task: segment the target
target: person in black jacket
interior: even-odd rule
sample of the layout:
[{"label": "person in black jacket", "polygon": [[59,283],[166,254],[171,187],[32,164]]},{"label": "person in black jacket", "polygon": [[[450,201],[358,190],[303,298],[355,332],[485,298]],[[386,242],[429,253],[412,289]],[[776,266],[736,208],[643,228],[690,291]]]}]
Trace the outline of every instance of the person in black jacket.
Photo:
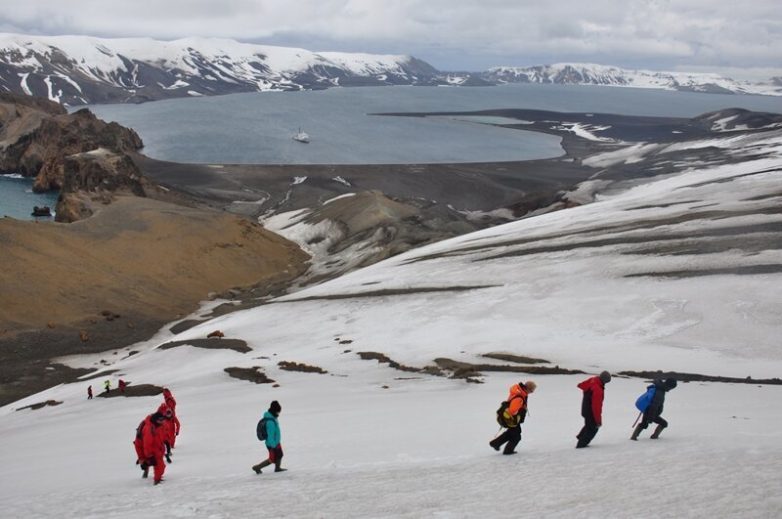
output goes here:
[{"label": "person in black jacket", "polygon": [[651,436],[651,439],[657,439],[663,429],[667,427],[668,423],[661,415],[663,410],[666,393],[677,386],[677,381],[674,379],[667,379],[664,381],[657,379],[653,382],[655,389],[654,395],[649,405],[643,414],[643,418],[641,422],[632,433],[631,440],[637,440],[641,431],[646,429],[650,423],[654,423],[658,424]]}]

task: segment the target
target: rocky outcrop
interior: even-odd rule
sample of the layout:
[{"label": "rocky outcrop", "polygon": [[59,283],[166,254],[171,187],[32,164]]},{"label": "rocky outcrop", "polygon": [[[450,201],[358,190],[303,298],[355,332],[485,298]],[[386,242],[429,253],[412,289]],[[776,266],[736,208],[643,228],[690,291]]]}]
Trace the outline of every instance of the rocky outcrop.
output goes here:
[{"label": "rocky outcrop", "polygon": [[143,146],[141,139],[132,129],[125,128],[116,123],[107,123],[99,119],[86,108],[69,115],[61,106],[43,99],[10,94],[0,94],[0,172],[8,173],[12,172],[35,178],[33,189],[38,192],[63,189],[66,183],[66,157],[102,148],[120,154],[138,150]]}]

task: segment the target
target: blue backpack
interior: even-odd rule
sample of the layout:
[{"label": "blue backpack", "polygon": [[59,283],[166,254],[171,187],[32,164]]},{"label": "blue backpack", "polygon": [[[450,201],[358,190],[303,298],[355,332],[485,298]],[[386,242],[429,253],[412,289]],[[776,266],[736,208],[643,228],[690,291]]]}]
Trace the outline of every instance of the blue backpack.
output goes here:
[{"label": "blue backpack", "polygon": [[649,385],[646,392],[639,396],[635,404],[636,407],[639,411],[644,412],[646,411],[651,403],[653,398],[655,394],[656,389],[654,385]]}]

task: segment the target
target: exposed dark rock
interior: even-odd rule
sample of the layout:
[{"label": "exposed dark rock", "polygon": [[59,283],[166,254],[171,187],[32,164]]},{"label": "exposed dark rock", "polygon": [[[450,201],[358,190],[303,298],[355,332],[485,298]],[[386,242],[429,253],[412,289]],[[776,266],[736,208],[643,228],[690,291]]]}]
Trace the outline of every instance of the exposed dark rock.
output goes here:
[{"label": "exposed dark rock", "polygon": [[124,397],[137,397],[156,396],[162,394],[164,387],[151,384],[140,384],[136,385],[130,384],[126,386],[124,392],[120,391],[118,388],[112,389],[108,392],[104,391],[96,395],[99,397],[105,398]]},{"label": "exposed dark rock", "polygon": [[167,342],[158,348],[164,350],[186,345],[200,348],[213,349],[228,349],[236,351],[240,353],[246,353],[252,351],[245,341],[240,339],[228,339],[211,338],[207,339],[196,339]]},{"label": "exposed dark rock", "polygon": [[253,382],[257,384],[263,384],[274,383],[275,381],[267,377],[260,367],[256,366],[251,368],[231,367],[225,368],[225,370],[230,376],[241,380],[245,380]]},{"label": "exposed dark rock", "polygon": [[16,411],[20,411],[26,409],[37,410],[47,406],[54,406],[59,405],[63,403],[62,401],[50,400],[45,400],[47,401],[37,403],[22,407],[16,409]]},{"label": "exposed dark rock", "polygon": [[481,372],[511,372],[537,374],[583,374],[584,372],[580,370],[574,370],[562,368],[558,366],[529,366],[507,365],[479,364],[469,363],[446,358],[437,358],[433,360],[439,367],[453,372],[453,378],[463,378],[480,376]]},{"label": "exposed dark rock", "polygon": [[325,374],[329,372],[319,367],[318,367],[296,362],[286,361],[278,361],[278,367],[283,370],[310,373]]},{"label": "exposed dark rock", "polygon": [[481,356],[488,358],[510,362],[513,362],[521,364],[535,364],[542,363],[547,364],[551,362],[541,359],[504,353],[488,353]]},{"label": "exposed dark rock", "polygon": [[693,373],[686,373],[671,371],[622,371],[617,374],[630,377],[644,378],[649,380],[673,378],[679,381],[686,382],[710,382],[733,383],[749,384],[768,385],[782,385],[782,379],[778,378],[764,379],[759,379],[748,376],[744,378],[706,375]]},{"label": "exposed dark rock", "polygon": [[421,368],[413,367],[404,365],[392,360],[384,354],[376,352],[368,352],[356,352],[362,360],[376,360],[380,363],[387,363],[391,368],[406,372],[423,373],[436,376],[441,376],[443,375],[440,369],[435,366],[428,366]]}]

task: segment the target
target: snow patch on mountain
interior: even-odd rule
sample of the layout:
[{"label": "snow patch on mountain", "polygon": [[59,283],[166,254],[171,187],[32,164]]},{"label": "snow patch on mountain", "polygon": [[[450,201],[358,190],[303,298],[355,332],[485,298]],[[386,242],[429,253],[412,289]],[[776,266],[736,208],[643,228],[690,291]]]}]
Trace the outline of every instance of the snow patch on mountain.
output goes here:
[{"label": "snow patch on mountain", "polygon": [[753,83],[735,80],[711,73],[693,73],[627,69],[611,66],[586,63],[559,63],[550,65],[526,67],[494,67],[484,73],[485,78],[492,81],[512,83],[516,82],[527,83],[597,85],[702,92],[729,93],[764,95],[782,95],[782,88],[772,83]]}]

